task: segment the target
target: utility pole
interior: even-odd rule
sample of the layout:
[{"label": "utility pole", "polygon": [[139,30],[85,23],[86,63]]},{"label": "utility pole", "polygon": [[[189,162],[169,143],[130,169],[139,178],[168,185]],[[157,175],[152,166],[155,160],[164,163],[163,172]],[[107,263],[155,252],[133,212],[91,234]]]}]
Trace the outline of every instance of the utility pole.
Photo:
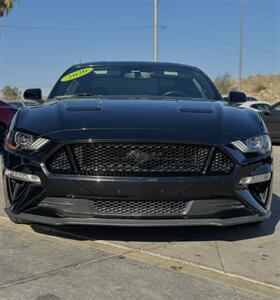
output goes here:
[{"label": "utility pole", "polygon": [[239,58],[239,90],[242,90],[242,80],[243,62],[243,42],[244,24],[244,12],[245,0],[240,0],[240,41]]},{"label": "utility pole", "polygon": [[158,0],[154,0],[154,61],[157,62],[158,60]]}]

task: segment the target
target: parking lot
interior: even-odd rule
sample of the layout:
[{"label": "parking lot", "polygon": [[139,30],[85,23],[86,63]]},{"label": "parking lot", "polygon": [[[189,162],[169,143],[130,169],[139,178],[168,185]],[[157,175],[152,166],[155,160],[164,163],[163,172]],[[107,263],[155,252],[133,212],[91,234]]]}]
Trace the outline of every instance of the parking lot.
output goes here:
[{"label": "parking lot", "polygon": [[212,299],[280,299],[280,175],[280,147],[274,147],[274,187],[272,217],[261,225],[248,225],[225,228],[208,227],[168,228],[136,228],[70,227],[52,228],[41,226],[16,225],[9,221],[3,211],[2,181],[1,183],[0,217],[0,299],[42,299],[46,300],[67,299],[112,299],[126,299],[130,298],[143,299],[199,299],[203,298]]}]

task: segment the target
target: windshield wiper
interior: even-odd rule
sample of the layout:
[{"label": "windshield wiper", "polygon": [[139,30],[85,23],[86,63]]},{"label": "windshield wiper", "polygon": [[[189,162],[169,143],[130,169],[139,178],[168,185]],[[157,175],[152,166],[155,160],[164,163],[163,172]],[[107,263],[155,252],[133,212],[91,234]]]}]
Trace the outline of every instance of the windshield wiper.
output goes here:
[{"label": "windshield wiper", "polygon": [[63,95],[55,96],[54,99],[61,100],[69,98],[85,97],[93,97],[95,98],[100,96],[102,95],[98,95],[87,93],[77,93],[79,94]]}]

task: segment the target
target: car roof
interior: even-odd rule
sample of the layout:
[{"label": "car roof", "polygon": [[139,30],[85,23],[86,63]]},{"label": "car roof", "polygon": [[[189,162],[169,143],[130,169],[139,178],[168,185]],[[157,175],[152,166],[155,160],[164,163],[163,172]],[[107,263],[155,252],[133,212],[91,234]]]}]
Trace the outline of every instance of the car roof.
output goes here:
[{"label": "car roof", "polygon": [[260,104],[264,104],[266,105],[273,106],[269,103],[264,101],[247,101],[243,103],[238,106],[243,107],[247,108],[246,107],[248,108],[253,106],[252,105]]},{"label": "car roof", "polygon": [[142,61],[99,61],[97,62],[90,62],[78,64],[73,65],[71,68],[78,68],[92,66],[128,66],[132,65],[147,66],[156,66],[165,67],[184,68],[188,68],[196,70],[201,71],[199,68],[192,66],[179,63],[163,62]]},{"label": "car roof", "polygon": [[247,102],[242,103],[246,105],[257,104],[265,104],[272,105],[270,103],[263,101],[245,101]]}]

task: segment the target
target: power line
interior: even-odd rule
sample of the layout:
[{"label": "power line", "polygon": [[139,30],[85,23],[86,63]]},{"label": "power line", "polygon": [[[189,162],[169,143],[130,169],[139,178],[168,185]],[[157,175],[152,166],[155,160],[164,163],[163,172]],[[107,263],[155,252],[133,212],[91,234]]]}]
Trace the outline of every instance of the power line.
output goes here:
[{"label": "power line", "polygon": [[[217,28],[219,28],[219,31],[223,31],[233,33],[235,30],[237,33],[236,29],[237,28],[232,26],[228,26],[225,24],[224,23],[222,27],[220,23],[218,23],[216,24],[212,22],[209,22],[209,20],[201,20],[201,21],[197,19],[197,16],[188,16],[188,19],[192,19],[191,20],[200,24],[202,23],[208,27],[208,25]],[[258,40],[267,43],[277,44],[278,46],[278,41],[276,40],[267,39],[262,37],[261,39],[260,36],[257,32],[250,32],[250,38],[251,36],[256,37],[258,37]]]},{"label": "power line", "polygon": [[[247,3],[249,3],[248,6],[257,11],[257,13],[262,15],[262,18],[271,22],[275,24],[275,23],[279,23],[279,21],[280,19],[278,15],[271,11],[266,9],[261,8],[255,5],[250,2]],[[228,2],[226,3],[232,4],[234,6],[239,7],[238,2],[237,4],[236,0],[228,0]],[[271,14],[270,15],[269,17],[267,13]]]},{"label": "power line", "polygon": [[[1,25],[2,29],[4,28],[8,29],[33,30],[63,30],[67,31],[76,30],[102,30],[106,31],[115,30],[137,30],[150,29],[154,29],[154,25],[142,26],[134,26],[112,27],[54,27],[32,26],[9,25],[8,25]],[[236,47],[238,44],[233,42],[216,38],[210,37],[205,35],[197,34],[179,29],[167,26],[162,25],[157,27],[163,30],[165,29],[186,35],[196,38],[203,39]],[[279,52],[266,49],[259,48],[247,45],[243,47],[245,48],[261,52],[280,55]]]},{"label": "power line", "polygon": [[[186,31],[174,28],[173,27],[161,26],[160,28],[164,30],[168,30],[182,34],[187,35],[191,37],[206,40],[213,41],[219,43],[225,44],[226,45],[235,47],[239,47],[239,44],[233,42],[215,38],[210,37],[205,35],[195,34],[191,32]],[[246,49],[265,53],[272,54],[280,55],[280,52],[274,51],[271,50],[258,48],[247,45],[243,47]]]},{"label": "power line", "polygon": [[204,39],[221,43],[233,46],[236,46],[236,44],[232,42],[227,41],[214,38],[209,37],[205,35],[197,34],[179,29],[167,26],[162,25],[160,28],[163,30],[168,30],[172,31],[186,35],[190,36],[195,38]]},{"label": "power line", "polygon": [[[126,0],[127,3],[132,4],[137,4],[152,5],[152,2],[149,0],[145,1],[131,0]],[[59,0],[59,5],[60,4],[80,4],[81,0],[65,0],[66,1]],[[25,2],[28,4],[32,4],[32,5],[36,4],[40,3],[38,4],[47,3],[51,1],[49,0],[36,0],[32,1],[30,0]],[[107,2],[113,2],[117,3],[117,1],[115,0],[107,0]],[[82,0],[84,2],[93,2],[93,0]],[[53,2],[57,2],[58,0],[52,0]],[[103,2],[106,0],[99,0],[101,3],[101,1]],[[96,1],[98,0],[94,0]]]},{"label": "power line", "polygon": [[[230,26],[228,26],[228,24],[223,23],[222,27],[220,22],[216,24],[212,22],[211,23],[212,18],[209,18],[205,20],[205,18],[200,21],[198,18],[200,17],[196,14],[188,14],[188,19],[191,19],[193,23],[194,22],[201,24],[208,25],[217,28],[219,28],[219,32],[221,30],[226,31],[231,33],[236,30],[236,27]],[[262,41],[266,43],[277,44],[278,46],[278,41],[276,40],[268,39],[264,38],[260,38],[259,34],[256,32],[250,32],[250,36],[257,37],[259,41]],[[227,3],[225,0],[225,3],[231,4],[239,9],[240,8],[239,1],[241,0],[227,0]],[[185,3],[188,1],[184,0],[165,0],[165,3],[177,2],[181,2]],[[257,7],[256,8],[256,9],[263,10],[261,8]],[[251,3],[250,1],[247,1],[246,4]],[[163,0],[162,0],[162,4],[164,4]],[[277,20],[273,20],[271,21],[276,21],[277,23]],[[280,21],[280,17],[279,15],[279,19]],[[276,17],[275,13],[274,16]],[[251,6],[256,6],[254,5],[253,5]],[[266,16],[264,17],[269,17],[267,16]]]},{"label": "power line", "polygon": [[26,30],[24,29],[37,30],[83,30],[129,30],[146,29],[150,29],[154,27],[153,25],[147,26],[134,26],[106,27],[53,27],[33,26],[27,26],[7,25],[2,25],[2,28],[13,29],[21,29]]},{"label": "power line", "polygon": [[[0,27],[8,29],[31,30],[63,30],[67,31],[76,30],[105,30],[103,31],[110,30],[133,30],[150,29],[154,28],[154,25],[140,26],[130,26],[110,27],[52,27],[36,26],[16,25],[3,25]],[[220,26],[209,22],[205,22],[205,24],[216,27]],[[263,39],[261,40],[272,43],[278,43],[274,40],[271,40]],[[221,29],[230,32],[232,32],[233,28],[231,29],[222,27]]]}]

